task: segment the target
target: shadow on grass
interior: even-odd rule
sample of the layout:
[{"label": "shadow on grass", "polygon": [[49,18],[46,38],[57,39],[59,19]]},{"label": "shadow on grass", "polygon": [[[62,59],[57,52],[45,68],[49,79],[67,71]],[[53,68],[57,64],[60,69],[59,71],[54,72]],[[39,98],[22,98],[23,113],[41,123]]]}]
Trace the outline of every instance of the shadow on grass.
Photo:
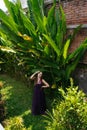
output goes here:
[{"label": "shadow on grass", "polygon": [[32,87],[28,87],[23,84],[23,83],[12,78],[4,75],[1,75],[0,78],[0,80],[4,82],[4,87],[2,89],[3,99],[5,102],[6,106],[6,110],[7,114],[6,115],[6,119],[10,121],[10,117],[11,119],[15,117],[15,116],[19,116],[23,118],[24,122],[24,124],[27,129],[30,128],[32,128],[28,130],[47,130],[45,129],[46,123],[44,123],[44,117],[42,116],[34,116],[31,114],[31,110],[32,98],[33,89]]}]

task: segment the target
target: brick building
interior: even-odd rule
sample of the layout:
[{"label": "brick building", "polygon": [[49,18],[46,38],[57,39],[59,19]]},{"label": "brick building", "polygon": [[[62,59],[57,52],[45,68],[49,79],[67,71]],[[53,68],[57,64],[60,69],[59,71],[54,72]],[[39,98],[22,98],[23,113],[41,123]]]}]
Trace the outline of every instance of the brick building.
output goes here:
[{"label": "brick building", "polygon": [[[80,31],[73,42],[73,43],[70,48],[70,52],[71,52],[77,48],[86,37],[87,39],[87,0],[61,0],[61,3],[63,7],[64,11],[66,15],[67,29],[70,31],[74,31],[72,30],[78,26],[78,25],[82,24],[82,27]],[[45,5],[47,6],[44,6],[48,9],[50,8],[52,4],[52,0],[45,0]],[[87,52],[86,52],[82,62],[86,64],[87,64]],[[56,5],[58,6],[58,1]]]}]

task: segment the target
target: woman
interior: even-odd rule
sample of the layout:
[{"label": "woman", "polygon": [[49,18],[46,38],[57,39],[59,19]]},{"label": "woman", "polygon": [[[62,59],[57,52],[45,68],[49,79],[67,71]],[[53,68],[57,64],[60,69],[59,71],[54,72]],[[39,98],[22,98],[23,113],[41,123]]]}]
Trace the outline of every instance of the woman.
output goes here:
[{"label": "woman", "polygon": [[36,72],[35,73],[31,75],[30,79],[33,80],[34,80],[34,92],[32,106],[32,114],[34,115],[45,114],[46,108],[45,94],[44,93],[43,88],[48,88],[49,86],[49,84],[43,79],[42,78],[42,72],[38,71]]}]

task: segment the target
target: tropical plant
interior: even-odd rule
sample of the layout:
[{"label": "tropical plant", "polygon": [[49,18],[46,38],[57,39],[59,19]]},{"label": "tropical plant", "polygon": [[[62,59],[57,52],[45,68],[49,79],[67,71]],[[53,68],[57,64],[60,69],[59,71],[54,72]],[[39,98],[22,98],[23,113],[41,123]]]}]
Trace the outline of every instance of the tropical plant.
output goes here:
[{"label": "tropical plant", "polygon": [[67,85],[67,82],[72,73],[75,69],[80,59],[84,53],[87,47],[87,39],[81,43],[81,44],[75,51],[70,54],[69,52],[68,54],[69,47],[76,34],[80,28],[80,25],[76,28],[71,36],[67,36],[66,20],[64,11],[63,10],[61,4],[58,9],[56,6],[56,0],[54,0],[53,5],[49,10],[47,15],[45,15],[44,2],[44,0],[27,0],[28,6],[27,14],[24,10],[23,10],[21,5],[20,0],[16,0],[18,1],[16,3],[12,3],[12,2],[8,0],[4,0],[4,2],[8,10],[8,14],[7,14],[1,10],[0,11],[0,16],[1,22],[0,27],[0,31],[7,36],[7,39],[12,43],[12,47],[15,49],[17,58],[18,65],[20,65],[25,68],[24,69],[27,75],[29,75],[33,72],[37,70],[45,71],[43,72],[47,75],[47,79],[49,77],[50,82],[55,84],[62,83],[65,87],[65,81]]},{"label": "tropical plant", "polygon": [[87,128],[87,98],[85,94],[85,93],[80,90],[78,90],[78,86],[74,86],[71,78],[71,86],[68,87],[66,93],[63,88],[60,88],[59,90],[62,96],[62,101],[61,99],[60,103],[56,103],[56,106],[57,107],[53,108],[52,113],[48,111],[47,113],[46,120],[47,124],[48,122],[47,130],[86,130]]}]

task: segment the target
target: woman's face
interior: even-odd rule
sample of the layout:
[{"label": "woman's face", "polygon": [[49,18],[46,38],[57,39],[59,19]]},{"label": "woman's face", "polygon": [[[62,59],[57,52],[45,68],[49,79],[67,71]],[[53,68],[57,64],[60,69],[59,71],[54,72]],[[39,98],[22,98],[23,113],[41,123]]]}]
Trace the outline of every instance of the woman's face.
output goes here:
[{"label": "woman's face", "polygon": [[42,72],[39,72],[38,75],[39,78],[43,77],[42,76]]}]

